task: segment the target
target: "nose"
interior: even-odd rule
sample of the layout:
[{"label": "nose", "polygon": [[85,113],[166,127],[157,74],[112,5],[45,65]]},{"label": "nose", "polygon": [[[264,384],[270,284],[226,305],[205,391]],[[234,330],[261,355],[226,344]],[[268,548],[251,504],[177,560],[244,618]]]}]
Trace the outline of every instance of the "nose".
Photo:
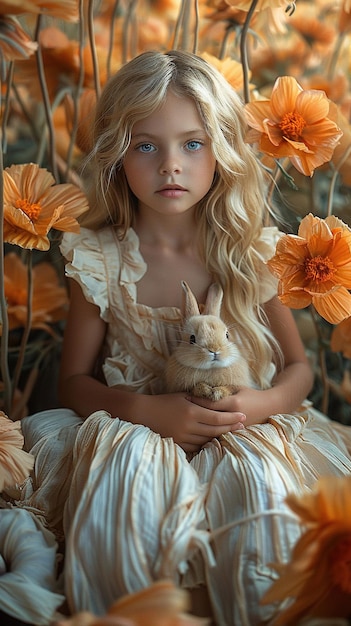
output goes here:
[{"label": "nose", "polygon": [[159,170],[162,175],[179,173],[181,170],[181,166],[180,159],[176,157],[176,156],[172,151],[168,151],[161,160]]}]

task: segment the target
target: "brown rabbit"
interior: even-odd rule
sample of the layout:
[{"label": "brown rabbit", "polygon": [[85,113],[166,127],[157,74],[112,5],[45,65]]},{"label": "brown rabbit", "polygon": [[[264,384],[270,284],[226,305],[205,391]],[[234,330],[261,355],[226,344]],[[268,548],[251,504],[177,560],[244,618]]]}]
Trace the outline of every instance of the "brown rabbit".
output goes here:
[{"label": "brown rabbit", "polygon": [[182,314],[184,322],[182,333],[182,339],[169,359],[166,368],[166,384],[168,392],[186,391],[197,397],[208,398],[215,401],[237,392],[241,387],[253,387],[248,364],[241,352],[239,346],[230,339],[229,332],[220,315],[223,293],[222,287],[217,283],[213,283],[209,288],[204,310],[201,314],[195,297],[187,283],[182,280],[182,286],[184,291],[183,298]]}]

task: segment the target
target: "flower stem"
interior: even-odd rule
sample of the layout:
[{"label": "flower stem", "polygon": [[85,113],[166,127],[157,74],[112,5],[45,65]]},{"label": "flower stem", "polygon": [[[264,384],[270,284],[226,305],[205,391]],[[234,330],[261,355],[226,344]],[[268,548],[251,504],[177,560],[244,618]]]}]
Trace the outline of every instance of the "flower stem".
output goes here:
[{"label": "flower stem", "polygon": [[32,264],[32,250],[26,250],[27,262],[27,282],[28,286],[27,291],[27,315],[26,324],[24,328],[18,357],[13,378],[13,393],[17,389],[23,365],[29,336],[31,328],[32,318],[33,283]]},{"label": "flower stem", "polygon": [[253,0],[251,4],[250,8],[248,12],[241,32],[240,45],[241,60],[243,71],[244,98],[246,104],[250,101],[249,84],[249,67],[247,53],[247,35],[250,23],[252,17],[258,2],[258,0]]},{"label": "flower stem", "polygon": [[89,0],[88,9],[88,25],[89,41],[92,58],[93,63],[94,81],[95,89],[96,93],[96,97],[99,98],[101,89],[100,85],[99,68],[97,57],[95,42],[94,33],[94,0]]},{"label": "flower stem", "polygon": [[[7,416],[11,418],[11,409],[12,385],[9,372],[8,359],[8,344],[9,328],[7,308],[4,285],[4,280],[0,280],[0,307],[1,335],[0,357],[1,367],[1,376],[4,387],[3,394],[3,402],[4,410]],[[0,169],[1,173],[0,180],[0,276],[4,277],[4,230],[3,226],[4,222],[4,196],[3,173],[3,152],[1,149],[0,154]]]},{"label": "flower stem", "polygon": [[51,112],[50,105],[50,100],[47,87],[43,60],[41,46],[40,47],[39,36],[43,16],[39,13],[37,20],[35,37],[38,44],[38,47],[36,52],[37,70],[41,89],[49,136],[49,155],[52,172],[56,182],[59,182],[55,158],[55,137]]}]

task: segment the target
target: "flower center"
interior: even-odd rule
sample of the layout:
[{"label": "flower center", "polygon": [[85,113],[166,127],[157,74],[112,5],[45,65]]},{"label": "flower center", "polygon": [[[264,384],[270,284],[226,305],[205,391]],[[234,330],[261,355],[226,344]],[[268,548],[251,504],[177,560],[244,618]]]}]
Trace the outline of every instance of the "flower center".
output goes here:
[{"label": "flower center", "polygon": [[329,557],[331,577],[331,584],[340,587],[345,593],[351,593],[351,537],[345,537],[334,545],[331,550]]},{"label": "flower center", "polygon": [[293,112],[289,112],[284,115],[279,125],[283,135],[289,139],[295,141],[299,140],[306,125],[306,121],[304,119],[299,113]]},{"label": "flower center", "polygon": [[16,207],[24,212],[32,222],[35,222],[38,218],[40,214],[41,210],[41,205],[38,203],[31,203],[26,199],[18,199],[15,204]]},{"label": "flower center", "polygon": [[327,257],[321,257],[321,255],[306,259],[304,265],[305,275],[308,280],[319,282],[324,282],[331,279],[334,275],[335,269],[333,262]]}]

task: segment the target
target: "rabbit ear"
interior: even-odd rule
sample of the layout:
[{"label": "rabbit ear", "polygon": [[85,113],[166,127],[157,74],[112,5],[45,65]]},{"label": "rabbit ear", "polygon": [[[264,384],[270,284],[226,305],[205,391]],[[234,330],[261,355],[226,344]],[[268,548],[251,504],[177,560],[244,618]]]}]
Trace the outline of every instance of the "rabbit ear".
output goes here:
[{"label": "rabbit ear", "polygon": [[184,281],[182,281],[183,294],[182,309],[182,315],[185,320],[189,318],[194,315],[199,315],[199,309],[197,301],[188,284]]},{"label": "rabbit ear", "polygon": [[210,314],[215,316],[220,317],[222,300],[223,298],[223,289],[219,283],[213,283],[209,287],[204,310],[204,314]]}]

